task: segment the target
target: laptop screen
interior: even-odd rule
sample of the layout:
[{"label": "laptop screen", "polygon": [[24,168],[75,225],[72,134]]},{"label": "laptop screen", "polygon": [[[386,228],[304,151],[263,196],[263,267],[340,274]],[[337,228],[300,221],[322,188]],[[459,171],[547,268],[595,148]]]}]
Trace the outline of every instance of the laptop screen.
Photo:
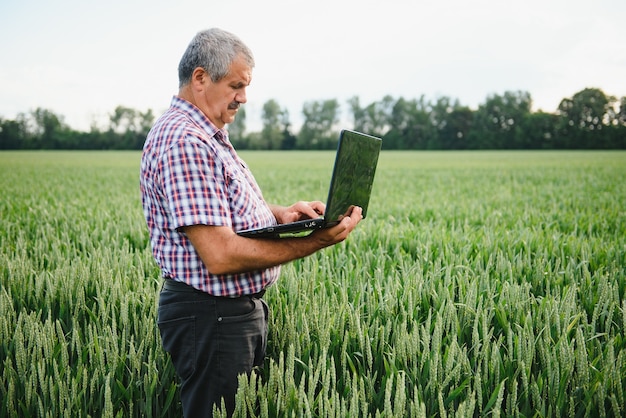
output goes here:
[{"label": "laptop screen", "polygon": [[334,165],[332,178],[327,201],[325,217],[326,222],[334,222],[350,211],[351,206],[360,206],[363,210],[363,215],[365,219],[372,186],[382,142],[380,138],[353,131],[344,130],[341,135]]}]

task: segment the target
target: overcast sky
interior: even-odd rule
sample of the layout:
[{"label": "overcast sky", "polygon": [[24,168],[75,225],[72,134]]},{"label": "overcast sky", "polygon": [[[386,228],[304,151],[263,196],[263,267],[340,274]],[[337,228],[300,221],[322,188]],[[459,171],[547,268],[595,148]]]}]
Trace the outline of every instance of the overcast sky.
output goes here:
[{"label": "overcast sky", "polygon": [[299,123],[303,103],[314,100],[338,99],[346,115],[346,100],[357,95],[364,106],[388,94],[412,100],[423,95],[430,101],[445,95],[474,109],[490,95],[519,90],[531,93],[535,110],[555,111],[560,101],[587,87],[596,87],[613,96],[626,96],[626,0],[450,0],[414,1],[324,0],[308,1],[250,0],[206,1],[184,0],[99,0],[0,0],[0,117],[7,118],[42,107],[61,115],[73,129],[87,130],[93,121],[106,120],[118,104],[143,111],[151,109],[157,114],[164,110],[177,90],[177,64],[190,39],[201,29],[217,26],[238,34],[253,50],[256,60],[252,84],[248,90],[248,125],[258,123],[263,103],[272,98],[289,110],[292,122]]}]

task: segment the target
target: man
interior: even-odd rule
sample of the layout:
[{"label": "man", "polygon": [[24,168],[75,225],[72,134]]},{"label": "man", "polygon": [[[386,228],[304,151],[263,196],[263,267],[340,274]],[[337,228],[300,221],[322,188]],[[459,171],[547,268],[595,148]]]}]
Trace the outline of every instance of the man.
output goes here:
[{"label": "man", "polygon": [[324,213],[325,206],[321,201],[298,202],[288,207],[267,204],[251,173],[232,147],[225,126],[234,121],[239,106],[247,101],[246,89],[251,83],[254,60],[250,49],[234,35],[219,29],[210,29],[197,34],[187,48],[179,64],[179,92],[172,100],[170,108],[158,119],[148,135],[142,155],[140,182],[143,208],[149,230],[153,254],[165,279],[159,299],[158,322],[164,348],[168,351],[181,382],[180,390],[184,416],[189,417],[211,417],[214,404],[220,406],[222,397],[230,415],[233,410],[238,376],[263,363],[266,345],[268,308],[261,298],[266,288],[277,280],[281,264],[303,257],[345,240],[362,218],[361,208],[356,208],[336,226],[315,232],[307,237],[284,239],[252,239],[238,236],[235,231],[317,217]]}]

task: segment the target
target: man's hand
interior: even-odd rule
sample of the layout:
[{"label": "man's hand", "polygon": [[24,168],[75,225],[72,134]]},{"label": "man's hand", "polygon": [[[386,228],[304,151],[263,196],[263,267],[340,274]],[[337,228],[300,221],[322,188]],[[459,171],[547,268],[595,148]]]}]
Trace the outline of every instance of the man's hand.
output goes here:
[{"label": "man's hand", "polygon": [[315,239],[324,247],[330,246],[336,244],[345,240],[363,218],[362,213],[362,207],[354,206],[351,211],[344,216],[338,224],[332,227],[318,230],[314,232],[310,235],[311,238]]},{"label": "man's hand", "polygon": [[270,208],[276,219],[279,224],[289,223],[305,219],[314,219],[323,215],[325,211],[325,204],[320,201],[313,201],[309,202],[303,201],[299,201],[288,207],[274,205],[270,205]]}]

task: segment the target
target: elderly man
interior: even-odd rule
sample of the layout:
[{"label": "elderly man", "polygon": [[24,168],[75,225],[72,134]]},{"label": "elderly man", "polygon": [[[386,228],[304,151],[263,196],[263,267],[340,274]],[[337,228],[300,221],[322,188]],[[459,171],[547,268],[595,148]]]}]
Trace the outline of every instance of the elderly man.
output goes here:
[{"label": "elderly man", "polygon": [[233,411],[238,376],[263,363],[267,338],[268,307],[262,299],[265,289],[277,280],[281,264],[303,257],[345,240],[362,218],[362,210],[357,207],[336,226],[317,231],[306,237],[279,239],[255,239],[238,236],[236,231],[317,217],[325,211],[324,203],[301,201],[287,207],[267,204],[252,174],[231,145],[225,126],[233,122],[240,105],[247,102],[246,91],[251,82],[254,60],[250,49],[235,35],[219,29],[210,29],[196,34],[179,63],[179,92],[172,100],[169,109],[158,119],[148,135],[142,155],[140,182],[143,206],[154,256],[162,272],[164,283],[159,298],[158,323],[164,348],[168,351],[181,382],[180,392],[185,417],[211,417],[214,404],[219,406],[223,399],[230,415]]}]

